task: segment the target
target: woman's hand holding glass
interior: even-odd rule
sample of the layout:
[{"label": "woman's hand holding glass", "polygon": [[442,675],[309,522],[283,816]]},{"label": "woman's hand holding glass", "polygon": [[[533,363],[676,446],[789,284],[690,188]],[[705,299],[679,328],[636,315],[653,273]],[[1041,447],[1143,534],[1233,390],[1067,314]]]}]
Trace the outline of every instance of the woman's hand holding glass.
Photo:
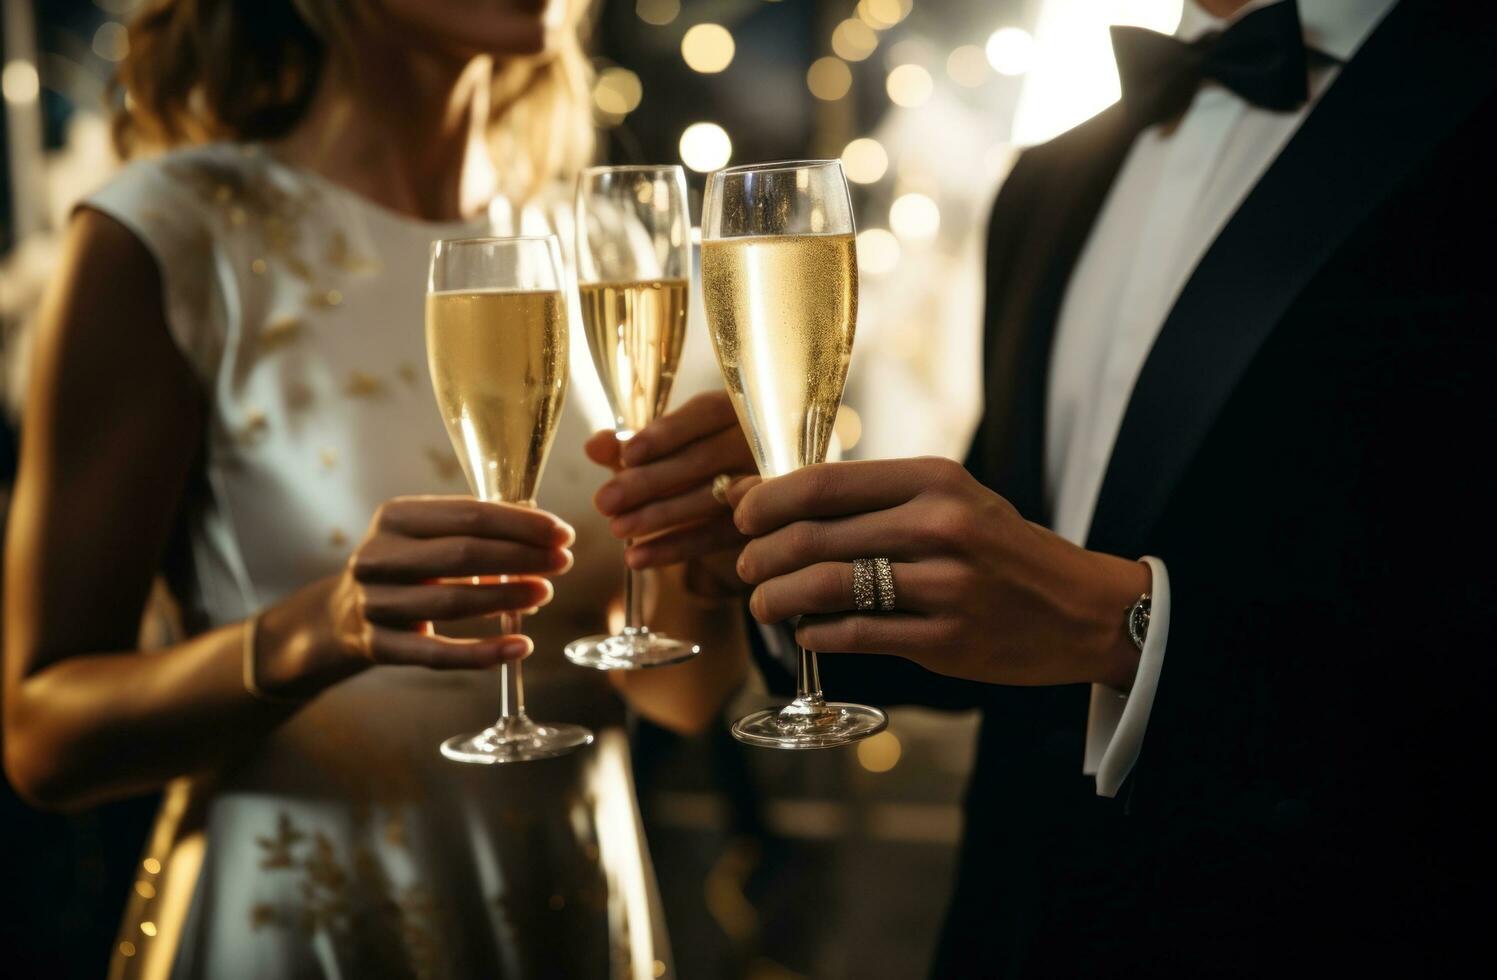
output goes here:
[{"label": "woman's hand holding glass", "polygon": [[746,594],[749,590],[734,569],[746,539],[734,526],[732,509],[713,494],[713,482],[722,474],[736,482],[743,480],[757,481],[754,459],[726,392],[700,394],[640,430],[629,442],[621,444],[610,429],[595,434],[584,447],[590,459],[615,471],[595,495],[595,505],[610,521],[610,533],[622,540],[633,540],[624,557],[630,567],[637,570],[686,563],[686,585],[699,594],[713,599]]},{"label": "woman's hand holding glass", "polygon": [[553,592],[549,579],[566,573],[572,565],[573,528],[543,510],[456,496],[416,496],[391,499],[381,506],[340,575],[263,613],[256,677],[264,691],[283,696],[310,696],[329,683],[369,665],[416,665],[443,670],[490,668],[526,657],[533,648],[527,636],[509,633],[470,639],[448,638],[432,633],[429,623],[527,611],[550,602]]}]

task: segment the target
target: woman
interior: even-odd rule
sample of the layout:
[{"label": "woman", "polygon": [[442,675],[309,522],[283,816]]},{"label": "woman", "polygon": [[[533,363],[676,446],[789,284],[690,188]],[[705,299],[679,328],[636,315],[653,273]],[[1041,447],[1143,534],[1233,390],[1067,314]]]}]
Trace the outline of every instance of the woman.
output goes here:
[{"label": "woman", "polygon": [[[561,0],[475,4],[453,0],[164,0],[132,24],[118,134],[124,150],[168,146],[170,153],[136,162],[80,207],[42,321],[27,410],[8,561],[5,699],[6,769],[19,789],[39,804],[69,808],[191,777],[169,790],[117,948],[114,976],[651,976],[670,968],[620,735],[618,706],[600,677],[558,665],[564,641],[599,629],[620,561],[586,505],[591,475],[577,448],[588,428],[572,397],[537,511],[468,499],[426,384],[421,324],[427,246],[433,238],[549,230],[535,195],[581,163],[591,148],[577,10]],[[527,670],[535,714],[593,725],[599,746],[559,761],[493,768],[447,764],[435,751],[442,737],[491,722],[498,700],[494,664],[545,649]],[[734,679],[733,658],[701,658],[701,665],[624,682],[647,710],[701,725]],[[143,656],[136,640],[142,607],[159,571],[181,601],[189,639]],[[547,606],[527,622],[533,634],[457,641],[422,633],[420,623]],[[503,573],[507,584],[453,587],[435,579]],[[703,607],[679,600],[661,605],[682,616]],[[555,604],[549,579],[571,570]]]}]

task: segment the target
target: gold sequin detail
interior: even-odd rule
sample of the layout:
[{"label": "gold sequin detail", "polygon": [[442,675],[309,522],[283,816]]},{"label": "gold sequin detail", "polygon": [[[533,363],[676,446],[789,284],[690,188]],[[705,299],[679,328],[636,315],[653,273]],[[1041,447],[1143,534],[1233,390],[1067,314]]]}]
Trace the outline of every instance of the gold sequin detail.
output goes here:
[{"label": "gold sequin detail", "polygon": [[442,450],[427,446],[424,451],[427,458],[436,472],[439,479],[445,481],[454,481],[462,476],[461,466],[449,450]]},{"label": "gold sequin detail", "polygon": [[351,372],[344,389],[346,395],[353,397],[376,397],[383,394],[385,389],[384,382],[374,376],[364,372],[355,370]]},{"label": "gold sequin detail", "polygon": [[337,452],[332,449],[322,449],[319,454],[319,459],[323,468],[330,470],[336,466],[338,458]]},{"label": "gold sequin detail", "polygon": [[341,291],[334,289],[323,291],[315,292],[308,297],[308,304],[314,307],[326,309],[335,307],[341,304],[343,297]]},{"label": "gold sequin detail", "polygon": [[347,544],[347,537],[341,529],[334,528],[329,535],[329,545],[335,547],[341,547]]},{"label": "gold sequin detail", "polygon": [[265,436],[269,427],[267,418],[263,411],[252,409],[246,412],[240,434],[240,439],[244,444],[253,445]]},{"label": "gold sequin detail", "polygon": [[327,259],[330,264],[343,271],[359,274],[366,274],[378,272],[382,266],[377,260],[354,254],[344,233],[336,230],[330,240],[327,253]]},{"label": "gold sequin detail", "polygon": [[268,267],[266,261],[262,258],[257,258],[251,261],[251,272],[257,276],[263,276],[266,272]]},{"label": "gold sequin detail", "polygon": [[256,837],[256,843],[263,853],[260,865],[262,869],[284,868],[292,866],[292,856],[291,849],[305,838],[304,834],[293,825],[288,815],[284,813],[279,814],[275,837]]},{"label": "gold sequin detail", "polygon": [[261,330],[259,336],[259,346],[262,351],[267,351],[291,342],[297,339],[302,325],[302,319],[293,315],[282,315],[268,322]]},{"label": "gold sequin detail", "polygon": [[285,396],[287,407],[294,411],[304,410],[310,406],[315,398],[313,391],[308,385],[298,382],[288,385]]}]

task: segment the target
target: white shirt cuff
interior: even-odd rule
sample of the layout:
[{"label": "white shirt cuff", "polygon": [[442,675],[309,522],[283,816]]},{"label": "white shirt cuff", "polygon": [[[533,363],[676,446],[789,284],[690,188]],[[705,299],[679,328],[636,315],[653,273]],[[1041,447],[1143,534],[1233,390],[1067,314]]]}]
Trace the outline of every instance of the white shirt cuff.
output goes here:
[{"label": "white shirt cuff", "polygon": [[1162,560],[1148,556],[1142,559],[1150,568],[1152,575],[1150,621],[1131,692],[1124,694],[1100,684],[1092,685],[1082,772],[1096,777],[1096,790],[1099,796],[1114,797],[1131,771],[1140,753],[1164,658],[1170,622],[1170,590],[1167,570]]}]

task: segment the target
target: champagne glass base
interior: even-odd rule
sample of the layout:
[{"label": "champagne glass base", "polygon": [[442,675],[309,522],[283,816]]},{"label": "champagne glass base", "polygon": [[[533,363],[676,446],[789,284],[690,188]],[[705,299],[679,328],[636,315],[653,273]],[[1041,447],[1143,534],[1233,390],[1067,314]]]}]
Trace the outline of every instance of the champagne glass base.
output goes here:
[{"label": "champagne glass base", "polygon": [[853,743],[884,730],[888,722],[887,715],[879,709],[859,704],[828,702],[805,704],[797,702],[782,709],[764,709],[741,718],[731,727],[732,735],[739,741],[753,746],[790,750],[829,748]]},{"label": "champagne glass base", "polygon": [[526,716],[504,720],[478,733],[455,736],[442,743],[440,749],[443,756],[455,762],[489,765],[533,761],[561,756],[590,744],[595,737],[591,731],[581,726],[563,723],[535,723]]},{"label": "champagne glass base", "polygon": [[589,636],[572,642],[564,650],[566,658],[575,665],[603,671],[644,669],[665,666],[688,660],[700,654],[700,647],[693,642],[675,639],[665,634],[642,629],[610,636],[604,635]]}]

